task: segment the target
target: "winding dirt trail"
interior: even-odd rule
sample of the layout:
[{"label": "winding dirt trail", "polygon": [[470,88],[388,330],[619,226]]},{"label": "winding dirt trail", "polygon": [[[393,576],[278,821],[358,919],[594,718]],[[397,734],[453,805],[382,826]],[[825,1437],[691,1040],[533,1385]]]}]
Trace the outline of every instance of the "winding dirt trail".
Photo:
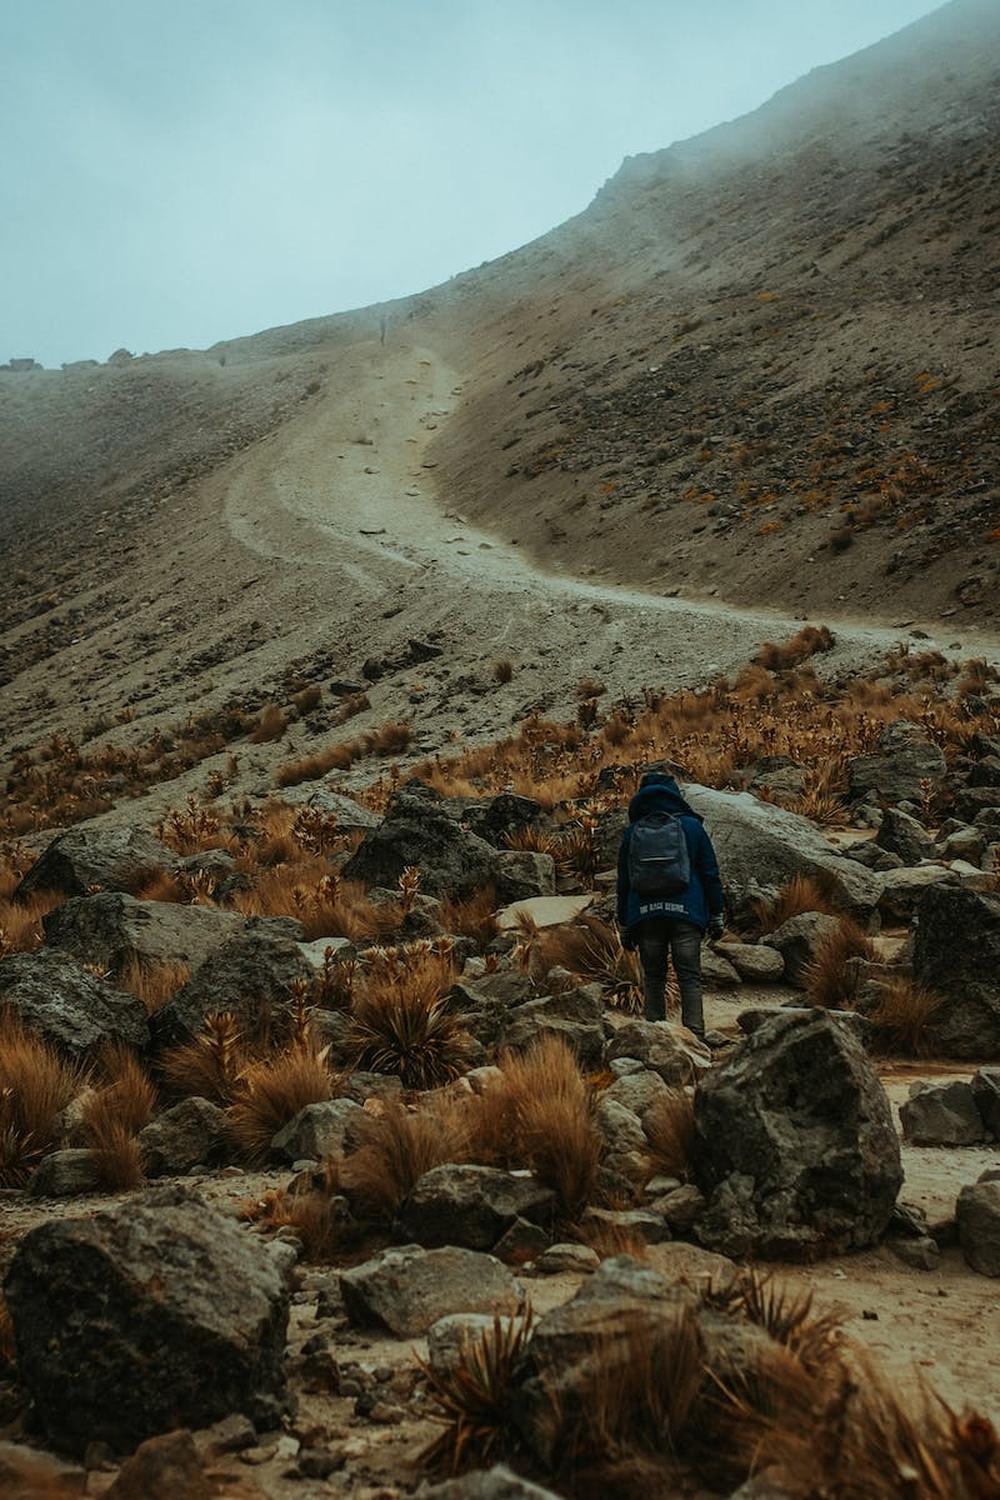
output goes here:
[{"label": "winding dirt trail", "polygon": [[[347,351],[338,366],[336,383],[320,402],[234,463],[225,499],[225,518],[233,539],[267,559],[337,570],[346,586],[371,597],[420,579],[433,585],[440,602],[451,596],[464,601],[469,630],[483,630],[483,606],[489,601],[484,638],[495,648],[518,637],[546,611],[572,608],[618,620],[624,638],[652,637],[669,648],[676,675],[683,679],[700,667],[729,666],[744,660],[753,641],[794,633],[802,620],[779,611],[736,608],[715,600],[696,601],[580,579],[540,568],[519,550],[469,525],[461,516],[461,497],[437,493],[433,440],[462,396],[461,377],[430,348],[360,344]],[[835,621],[842,652],[860,660],[899,641],[900,628]],[[954,629],[936,639],[930,629],[928,644],[948,652]],[[977,647],[1000,659],[1000,642],[977,641]]]}]

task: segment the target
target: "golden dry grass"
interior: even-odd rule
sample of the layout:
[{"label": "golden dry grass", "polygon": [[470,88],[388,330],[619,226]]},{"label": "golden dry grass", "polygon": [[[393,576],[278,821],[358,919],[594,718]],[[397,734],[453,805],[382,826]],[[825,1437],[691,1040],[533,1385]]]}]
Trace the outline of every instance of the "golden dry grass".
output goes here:
[{"label": "golden dry grass", "polygon": [[808,912],[835,913],[835,896],[830,883],[818,877],[798,874],[791,878],[772,901],[756,901],[752,904],[754,936],[768,935],[793,917]]},{"label": "golden dry grass", "polygon": [[115,986],[137,996],[150,1016],[163,1007],[188,981],[190,974],[188,966],[180,962],[156,962],[135,957],[129,960],[115,980]]},{"label": "golden dry grass", "polygon": [[514,1376],[531,1337],[533,1320],[530,1307],[522,1317],[502,1318],[495,1314],[493,1326],[467,1338],[457,1360],[445,1371],[437,1372],[417,1355],[417,1363],[425,1377],[431,1405],[431,1419],[443,1428],[437,1438],[422,1451],[420,1458],[425,1467],[434,1472],[454,1475],[473,1462],[479,1467],[492,1462],[515,1435],[512,1403],[515,1390]]},{"label": "golden dry grass", "polygon": [[91,1092],[83,1103],[81,1121],[88,1146],[97,1153],[98,1168],[102,1182],[110,1190],[123,1191],[135,1188],[142,1182],[144,1175],[136,1134],[152,1119],[156,1103],[156,1089],[136,1056],[129,1048],[107,1047],[100,1057],[98,1066],[106,1082]]},{"label": "golden dry grass", "polygon": [[0,1010],[0,1185],[21,1186],[38,1162],[54,1145],[57,1122],[62,1112],[84,1085],[85,1077],[81,1068],[67,1061],[20,1021],[10,1008]]},{"label": "golden dry grass", "polygon": [[62,903],[65,898],[57,893],[40,893],[23,902],[13,902],[7,899],[0,899],[0,959],[7,954],[32,951],[41,945],[44,939],[43,917]]},{"label": "golden dry grass", "polygon": [[900,976],[882,985],[877,1005],[868,1012],[868,1019],[878,1028],[880,1043],[885,1050],[899,1051],[915,1057],[926,1055],[933,1050],[932,1026],[943,1003],[940,995],[910,977]]},{"label": "golden dry grass", "polygon": [[754,663],[770,671],[781,671],[797,667],[814,655],[832,650],[836,639],[826,626],[816,627],[807,625],[783,643],[764,642],[754,659]]},{"label": "golden dry grass", "polygon": [[274,703],[261,710],[255,726],[250,734],[251,743],[258,744],[271,742],[281,739],[287,730],[289,720],[287,712]]},{"label": "golden dry grass", "polygon": [[579,1070],[573,1053],[560,1037],[540,1037],[524,1054],[506,1053],[500,1060],[501,1077],[470,1102],[470,1128],[473,1159],[513,1166],[527,1166],[555,1192],[562,1215],[575,1219],[592,1199],[603,1144],[595,1119],[595,1101],[593,1091]]},{"label": "golden dry grass", "polygon": [[242,1072],[228,1114],[228,1128],[233,1143],[246,1160],[256,1163],[267,1161],[273,1137],[307,1105],[333,1098],[339,1084],[328,1068],[324,1054],[306,1046],[295,1046],[272,1057],[249,1063]]},{"label": "golden dry grass", "polygon": [[872,962],[876,957],[876,951],[870,937],[851,918],[841,917],[835,930],[823,936],[817,944],[813,958],[806,967],[802,978],[810,1004],[831,1008],[843,1008],[851,1006],[856,998],[857,986],[854,977],[846,968],[847,960],[858,957]]},{"label": "golden dry grass", "polygon": [[488,886],[467,897],[460,899],[446,897],[442,899],[440,917],[441,923],[446,933],[473,938],[480,947],[485,947],[497,934],[497,899],[494,887]]},{"label": "golden dry grass", "polygon": [[543,930],[535,940],[537,957],[533,961],[541,973],[557,966],[567,969],[585,981],[596,981],[609,989],[611,1000],[630,1009],[638,1008],[642,982],[641,968],[637,953],[624,949],[618,931],[595,916],[584,914],[574,923]]},{"label": "golden dry grass", "polygon": [[399,983],[370,983],[354,999],[346,1044],[353,1053],[357,1068],[398,1076],[406,1088],[433,1089],[454,1080],[470,1066],[474,1051],[473,1041],[443,996],[429,996],[419,988]]},{"label": "golden dry grass", "polygon": [[468,1160],[469,1132],[465,1113],[460,1106],[444,1098],[432,1096],[413,1110],[397,1102],[387,1102],[378,1114],[368,1115],[360,1127],[360,1143],[342,1163],[342,1179],[353,1200],[361,1203],[368,1214],[381,1221],[392,1221],[421,1176],[438,1165]]},{"label": "golden dry grass", "polygon": [[656,1098],[643,1117],[643,1125],[648,1144],[646,1154],[650,1176],[659,1174],[685,1181],[690,1177],[692,1169],[694,1136],[694,1106],[692,1096],[683,1088],[675,1088]]},{"label": "golden dry grass", "polygon": [[217,1104],[227,1105],[233,1102],[249,1057],[234,1016],[229,1012],[222,1012],[207,1018],[199,1035],[191,1041],[179,1044],[163,1052],[158,1063],[159,1074],[170,1091],[182,1096],[203,1097]]}]

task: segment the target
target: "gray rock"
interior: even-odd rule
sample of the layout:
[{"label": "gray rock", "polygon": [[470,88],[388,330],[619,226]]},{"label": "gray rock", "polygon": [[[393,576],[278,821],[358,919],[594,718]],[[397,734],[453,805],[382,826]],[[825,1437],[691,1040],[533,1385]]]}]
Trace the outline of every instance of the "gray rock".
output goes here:
[{"label": "gray rock", "polygon": [[590,984],[518,1005],[509,1012],[500,1030],[503,1045],[517,1051],[524,1051],[544,1035],[555,1035],[565,1040],[584,1068],[599,1067],[604,1051],[604,1020],[605,1010],[601,986]]},{"label": "gray rock", "polygon": [[608,1209],[593,1207],[586,1209],[583,1218],[583,1224],[598,1229],[607,1229],[638,1236],[647,1244],[659,1244],[670,1239],[670,1230],[664,1218],[651,1208],[627,1209]]},{"label": "gray rock", "polygon": [[692,1054],[668,1023],[633,1020],[616,1029],[606,1047],[606,1057],[609,1062],[620,1056],[634,1057],[640,1061],[646,1069],[655,1072],[668,1086],[679,1086],[692,1081],[698,1065]]},{"label": "gray rock", "polygon": [[703,979],[706,986],[712,989],[725,989],[735,987],[741,983],[741,976],[735,967],[729,960],[728,955],[722,948],[714,949],[708,945],[702,948],[701,963]]},{"label": "gray rock", "polygon": [[674,1235],[685,1235],[691,1232],[704,1209],[706,1205],[704,1196],[694,1184],[685,1184],[664,1195],[651,1201],[650,1207],[653,1212],[664,1219]]},{"label": "gray rock", "polygon": [[828,875],[842,905],[865,926],[877,903],[881,888],[880,877],[834,852],[809,820],[744,793],[735,794],[689,784],[684,789],[687,801],[706,821],[725,876],[727,899],[737,908],[766,888],[778,889],[796,874]]},{"label": "gray rock", "polygon": [[647,1069],[640,1064],[640,1070],[619,1077],[603,1094],[603,1098],[622,1105],[642,1119],[653,1104],[667,1096],[669,1092],[668,1086],[657,1072]]},{"label": "gray rock", "polygon": [[496,853],[496,872],[495,876],[498,904],[503,905],[536,897],[552,896],[556,894],[555,865],[552,855],[520,850],[505,850]]},{"label": "gray rock", "polygon": [[[238,914],[205,907],[185,906],[169,902],[139,901],[125,893],[108,893],[72,898],[43,918],[46,943],[84,961],[118,972],[133,958],[155,964],[180,962],[193,969],[238,931],[246,929],[248,920]],[[302,937],[301,925],[281,918],[281,929]],[[274,930],[276,918],[263,925]]]},{"label": "gray rock", "polygon": [[1000,1068],[988,1068],[977,1071],[970,1082],[974,1099],[987,1132],[1000,1142]]},{"label": "gray rock", "polygon": [[728,943],[722,944],[718,951],[722,953],[742,979],[754,983],[770,984],[780,982],[784,973],[784,961],[778,950],[764,944]]},{"label": "gray rock", "polygon": [[208,1016],[227,1011],[233,1014],[242,1033],[249,1037],[287,1034],[291,1020],[291,986],[297,979],[311,980],[315,971],[296,940],[280,929],[261,923],[253,926],[241,925],[203,959],[186,984],[157,1011],[150,1025],[157,1047],[175,1046],[199,1035]]},{"label": "gray rock", "polygon": [[488,1470],[468,1473],[458,1478],[448,1480],[421,1492],[421,1500],[561,1500],[556,1493],[526,1480],[503,1465],[498,1465]]},{"label": "gray rock", "polygon": [[470,831],[496,848],[503,849],[509,836],[530,826],[540,818],[542,812],[541,805],[535,800],[512,793],[503,793],[487,799],[459,799],[461,810],[461,821]]},{"label": "gray rock", "polygon": [[361,881],[368,885],[395,887],[405,867],[416,866],[421,870],[423,892],[436,896],[466,896],[496,878],[498,852],[483,840],[461,828],[455,819],[441,810],[434,799],[408,791],[397,796],[384,822],[370,831],[343,870],[344,879]]},{"label": "gray rock", "polygon": [[100,1155],[95,1151],[84,1148],[67,1148],[52,1152],[41,1160],[28,1182],[28,1191],[32,1197],[72,1197],[101,1191],[104,1186],[100,1165]]},{"label": "gray rock", "polygon": [[[474,1346],[480,1343],[484,1335],[489,1336],[496,1326],[498,1319],[494,1316],[478,1313],[448,1315],[437,1320],[427,1331],[428,1363],[435,1374],[446,1375],[456,1367],[464,1355]],[[508,1329],[515,1319],[508,1317],[503,1317],[498,1320],[502,1328]]]},{"label": "gray rock", "polygon": [[846,857],[859,863],[870,870],[882,873],[903,867],[905,862],[899,855],[882,848],[870,839],[851,846],[846,852]]},{"label": "gray rock", "polygon": [[484,1313],[514,1316],[520,1309],[524,1295],[509,1271],[496,1258],[467,1249],[451,1247],[427,1250],[413,1244],[384,1250],[372,1259],[340,1274],[340,1286],[347,1315],[356,1326],[383,1326],[398,1337],[422,1336],[440,1318],[452,1313]]},{"label": "gray rock", "polygon": [[977,1144],[985,1139],[985,1127],[970,1083],[964,1080],[953,1080],[945,1083],[917,1083],[911,1086],[908,1099],[901,1104],[899,1111],[903,1137],[910,1144],[926,1146],[959,1146]]},{"label": "gray rock", "polygon": [[782,958],[786,982],[800,988],[804,987],[809,965],[813,962],[822,943],[839,931],[840,923],[836,917],[817,912],[802,912],[788,919],[763,939],[769,947],[775,949]]},{"label": "gray rock", "polygon": [[43,948],[32,952],[9,955],[0,964],[0,1003],[9,1007],[29,1026],[63,1054],[74,1059],[83,1059],[108,1043],[120,1043],[140,1050],[149,1043],[149,1028],[145,1008],[137,998],[87,971],[73,957],[57,950]]},{"label": "gray rock", "polygon": [[848,766],[850,797],[858,801],[874,792],[881,802],[890,805],[908,801],[920,804],[925,782],[936,788],[946,773],[945,757],[939,747],[925,735],[919,727],[906,721],[897,721],[883,731],[877,752],[852,759]]},{"label": "gray rock", "polygon": [[574,1243],[564,1243],[560,1242],[549,1247],[540,1255],[535,1263],[535,1270],[541,1274],[591,1274],[597,1270],[601,1262],[596,1252],[588,1246]]},{"label": "gray rock", "polygon": [[894,1239],[889,1241],[889,1246],[899,1260],[917,1270],[930,1271],[936,1269],[940,1262],[941,1248],[931,1236],[925,1235],[916,1238]]},{"label": "gray rock", "polygon": [[961,825],[939,839],[934,852],[944,860],[963,859],[973,864],[979,864],[985,845],[985,840],[981,830],[969,825]]},{"label": "gray rock", "polygon": [[627,1107],[605,1093],[599,1100],[596,1114],[597,1124],[608,1151],[616,1153],[643,1152],[647,1149],[647,1142],[640,1118]]},{"label": "gray rock", "polygon": [[891,806],[886,811],[874,841],[877,846],[899,857],[906,866],[917,866],[921,860],[931,858],[933,853],[933,842],[921,823],[909,814]]},{"label": "gray rock", "polygon": [[360,1070],[351,1073],[341,1081],[341,1096],[362,1105],[370,1098],[385,1100],[399,1100],[403,1092],[401,1079],[394,1075],[372,1073]]},{"label": "gray rock", "polygon": [[883,892],[879,902],[879,909],[884,919],[894,924],[909,924],[925,891],[930,887],[942,884],[958,885],[958,876],[952,869],[936,864],[928,864],[910,868],[902,868],[885,873]]},{"label": "gray rock", "polygon": [[352,1149],[360,1143],[363,1127],[368,1118],[360,1105],[347,1097],[308,1104],[275,1135],[271,1143],[272,1151],[291,1164],[300,1159],[320,1160]]},{"label": "gray rock", "polygon": [[194,1166],[212,1164],[224,1160],[228,1153],[227,1118],[224,1111],[210,1101],[199,1097],[187,1097],[156,1117],[138,1133],[138,1141],[146,1174],[150,1177],[187,1174]]},{"label": "gray rock", "polygon": [[647,1301],[669,1300],[673,1294],[672,1284],[664,1275],[626,1253],[604,1259],[595,1273],[577,1292],[574,1300],[578,1302],[586,1300],[615,1300],[619,1299]]},{"label": "gray rock", "polygon": [[876,1242],[886,1229],[902,1179],[898,1140],[886,1094],[858,1042],[822,1010],[778,1014],[703,1078],[695,1094],[695,1172],[709,1204],[697,1227],[702,1244],[727,1254],[793,1257],[863,1248]]},{"label": "gray rock", "polygon": [[549,1245],[550,1237],[549,1231],[518,1216],[505,1230],[492,1248],[492,1253],[507,1265],[523,1266],[539,1257]]},{"label": "gray rock", "polygon": [[962,1188],[958,1198],[956,1211],[959,1241],[965,1259],[971,1268],[981,1274],[993,1277],[1000,1276],[1000,1181],[982,1181]]},{"label": "gray rock", "polygon": [[284,1361],[289,1298],[285,1281],[269,1248],[231,1218],[169,1187],[89,1218],[50,1220],[29,1231],[19,1244],[4,1285],[14,1328],[20,1379],[33,1400],[37,1417],[53,1445],[79,1455],[91,1441],[105,1441],[118,1451],[129,1451],[149,1436],[181,1426],[204,1427],[235,1410],[275,1426],[285,1408]]},{"label": "gray rock", "polygon": [[[874,1051],[878,1036],[878,1029],[866,1016],[856,1012],[827,1008],[824,1013],[836,1024],[848,1031],[868,1051]],[[741,1012],[736,1021],[744,1034],[750,1037],[776,1017],[794,1014],[802,1016],[808,1015],[814,1008],[810,1006],[783,1005],[775,1008],[758,1008]]]},{"label": "gray rock", "polygon": [[174,869],[178,859],[170,849],[142,828],[121,828],[74,828],[56,837],[23,878],[13,895],[14,901],[24,901],[36,893],[56,892],[69,896],[84,896],[96,889],[125,892],[134,891],[146,876],[158,868]]},{"label": "gray rock", "polygon": [[517,1175],[487,1166],[446,1164],[429,1170],[419,1179],[400,1213],[399,1227],[402,1237],[429,1248],[451,1245],[477,1250],[490,1249],[518,1217],[543,1227],[551,1223],[555,1204],[553,1193],[529,1175]]},{"label": "gray rock", "polygon": [[913,958],[914,977],[946,1001],[934,1017],[932,1028],[936,1046],[946,1055],[965,1058],[994,1058],[1000,1055],[1000,895],[977,892],[949,885],[934,885],[923,894],[918,905]]}]

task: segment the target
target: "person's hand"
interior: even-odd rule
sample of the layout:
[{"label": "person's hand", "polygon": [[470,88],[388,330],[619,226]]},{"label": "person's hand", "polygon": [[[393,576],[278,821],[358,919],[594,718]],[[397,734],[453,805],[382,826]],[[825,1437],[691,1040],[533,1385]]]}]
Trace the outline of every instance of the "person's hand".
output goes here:
[{"label": "person's hand", "polygon": [[720,914],[710,917],[707,930],[710,938],[714,940],[718,940],[723,936],[725,929],[725,924],[724,919]]},{"label": "person's hand", "polygon": [[636,949],[637,943],[635,935],[630,933],[627,929],[620,930],[620,939],[623,949],[630,952]]}]

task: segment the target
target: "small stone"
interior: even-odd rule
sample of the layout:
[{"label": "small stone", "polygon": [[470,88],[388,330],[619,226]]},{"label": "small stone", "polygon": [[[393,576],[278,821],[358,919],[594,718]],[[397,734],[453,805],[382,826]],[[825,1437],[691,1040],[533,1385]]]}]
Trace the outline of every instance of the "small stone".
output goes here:
[{"label": "small stone", "polygon": [[538,1258],[535,1264],[536,1271],[544,1275],[567,1273],[589,1274],[597,1270],[600,1264],[600,1259],[596,1252],[588,1246],[572,1243],[558,1243],[546,1249]]},{"label": "small stone", "polygon": [[936,1269],[939,1262],[941,1253],[939,1245],[929,1235],[920,1238],[891,1240],[888,1244],[898,1259],[915,1269],[927,1271]]}]

